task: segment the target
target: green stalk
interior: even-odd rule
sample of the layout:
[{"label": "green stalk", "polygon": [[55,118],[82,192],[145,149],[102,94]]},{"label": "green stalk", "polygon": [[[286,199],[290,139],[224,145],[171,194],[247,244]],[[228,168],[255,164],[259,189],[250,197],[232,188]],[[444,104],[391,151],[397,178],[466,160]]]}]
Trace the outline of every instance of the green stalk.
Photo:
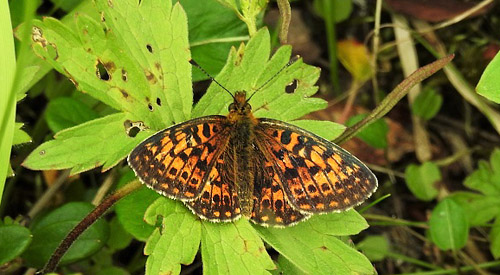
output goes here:
[{"label": "green stalk", "polygon": [[[16,99],[16,91],[20,81],[20,77],[24,68],[24,61],[29,48],[27,43],[22,43],[20,47],[17,66],[14,45],[14,39],[11,22],[8,1],[4,0],[0,2],[0,52],[2,52],[2,57],[0,60],[0,76],[3,76],[3,84],[0,88],[0,117],[0,199],[2,196],[7,175],[8,167],[10,167],[10,154],[14,130]],[[36,6],[34,1],[25,1],[24,18],[24,22],[30,22],[33,18]],[[25,28],[21,32],[24,41],[28,41],[30,33],[30,24],[24,24]]]},{"label": "green stalk", "polygon": [[406,78],[390,93],[384,99],[369,115],[359,122],[351,127],[347,128],[345,132],[333,142],[337,144],[340,144],[348,140],[353,137],[369,124],[381,118],[391,110],[408,92],[414,86],[435,73],[449,63],[454,57],[454,55],[449,55],[420,68]]},{"label": "green stalk", "polygon": [[[328,43],[328,49],[330,65],[330,80],[332,84],[335,93],[338,93],[340,90],[340,86],[338,76],[338,72],[337,49],[337,42],[336,35],[335,22],[332,14],[325,12],[324,15],[327,39]],[[331,4],[332,6],[331,0],[323,0],[323,6],[325,11],[331,11],[332,9]]]}]

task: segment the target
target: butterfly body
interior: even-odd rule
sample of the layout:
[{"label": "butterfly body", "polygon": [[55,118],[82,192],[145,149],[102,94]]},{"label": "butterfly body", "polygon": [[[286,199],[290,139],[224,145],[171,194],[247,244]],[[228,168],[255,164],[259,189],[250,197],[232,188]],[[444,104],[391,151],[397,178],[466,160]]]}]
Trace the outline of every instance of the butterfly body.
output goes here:
[{"label": "butterfly body", "polygon": [[175,125],[157,133],[144,141],[133,150],[129,156],[128,161],[138,177],[150,188],[168,197],[181,200],[198,216],[213,221],[232,221],[244,216],[261,225],[282,226],[294,224],[316,213],[324,213],[346,210],[361,203],[374,192],[377,186],[377,180],[371,171],[360,161],[338,146],[314,134],[282,121],[254,117],[245,92],[236,92],[227,116],[214,115],[195,119]]}]

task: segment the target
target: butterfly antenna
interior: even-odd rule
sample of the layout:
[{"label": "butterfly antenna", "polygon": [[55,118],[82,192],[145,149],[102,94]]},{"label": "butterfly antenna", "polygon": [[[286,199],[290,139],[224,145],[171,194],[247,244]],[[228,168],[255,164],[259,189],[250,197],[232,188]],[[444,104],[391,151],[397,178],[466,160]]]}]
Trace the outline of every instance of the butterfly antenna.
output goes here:
[{"label": "butterfly antenna", "polygon": [[277,72],[263,84],[253,92],[251,96],[246,100],[248,102],[255,94],[257,92],[263,88],[268,84],[284,70],[296,62],[296,61],[301,57],[297,55],[293,57],[292,57],[288,63],[286,64]]},{"label": "butterfly antenna", "polygon": [[208,76],[211,81],[215,83],[228,93],[230,94],[233,99],[234,99],[234,95],[226,88],[221,84],[213,77],[206,71],[197,63],[193,60],[192,59],[188,62],[192,65],[196,67],[200,70],[207,76]]}]

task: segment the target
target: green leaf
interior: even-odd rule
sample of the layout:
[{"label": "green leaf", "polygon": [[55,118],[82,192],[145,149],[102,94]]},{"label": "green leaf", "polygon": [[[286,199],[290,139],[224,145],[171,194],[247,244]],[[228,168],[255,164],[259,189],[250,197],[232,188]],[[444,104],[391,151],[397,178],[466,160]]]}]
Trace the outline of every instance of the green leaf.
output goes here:
[{"label": "green leaf", "polygon": [[[43,266],[60,243],[66,236],[88,213],[94,209],[94,206],[89,203],[79,202],[73,202],[64,205],[51,212],[33,225],[31,229],[33,236],[32,242],[28,249],[24,252],[23,257],[26,261],[28,266],[39,268]],[[61,265],[81,260],[97,252],[107,241],[109,234],[109,228],[107,224],[104,220],[100,219],[87,229],[73,244],[61,260]]]},{"label": "green leaf", "polygon": [[455,202],[451,198],[446,198],[437,205],[432,212],[429,222],[429,230],[432,241],[442,250],[449,250],[447,249],[457,250],[465,246],[468,236],[469,228],[467,218],[462,207]]},{"label": "green leaf", "polygon": [[0,225],[0,266],[14,259],[20,255],[28,246],[31,242],[32,238],[30,230],[22,226],[14,224],[9,225]]},{"label": "green leaf", "polygon": [[192,105],[192,97],[191,80],[187,33],[187,17],[178,3],[171,8],[171,1],[147,0],[139,2],[133,1],[116,1],[112,2],[101,0],[95,2],[105,21],[104,26],[92,18],[81,13],[76,16],[76,30],[72,30],[55,19],[45,18],[43,22],[36,21],[34,25],[35,41],[32,46],[35,52],[50,63],[55,69],[69,77],[79,89],[118,110],[131,113],[142,120],[146,126],[154,130],[162,129],[174,122],[180,122],[188,119]]},{"label": "green leaf", "polygon": [[53,2],[56,7],[60,8],[65,11],[68,12],[72,10],[80,4],[83,0],[53,0],[50,2]]},{"label": "green leaf", "polygon": [[32,141],[30,136],[23,130],[20,128],[22,128],[24,124],[22,123],[15,123],[14,134],[13,138],[12,145],[17,145],[30,142]]},{"label": "green leaf", "polygon": [[[144,252],[148,257],[146,265],[146,274],[179,274],[181,269],[180,263],[186,265],[192,263],[197,253],[200,243],[201,228],[199,220],[180,202],[164,198],[158,198],[148,209],[145,216],[145,221],[152,225],[156,224],[158,219],[163,218],[161,228],[156,228],[148,240]],[[204,265],[205,272],[207,267]]]},{"label": "green leaf", "polygon": [[[387,135],[389,130],[388,126],[384,119],[380,119],[369,125],[357,134],[359,138],[371,146],[378,148],[387,148],[388,144],[387,143]],[[352,126],[357,123],[363,119],[368,115],[365,114],[360,114],[349,118],[345,125]]]},{"label": "green leaf", "polygon": [[500,197],[496,196],[488,196],[480,194],[469,192],[460,191],[452,193],[449,197],[461,206],[465,212],[466,216],[470,226],[484,226],[487,222],[491,221],[494,217],[500,214]]},{"label": "green leaf", "polygon": [[[315,12],[323,18],[327,16],[333,16],[333,21],[337,23],[346,20],[350,15],[352,11],[352,0],[314,0],[313,4]],[[329,1],[331,2],[330,6],[331,10],[325,10],[326,5],[325,5],[324,1]]]},{"label": "green leaf", "polygon": [[[33,51],[29,51],[26,64],[30,64],[32,68],[23,71],[23,75],[21,76],[22,82],[18,87],[16,91],[18,98],[25,93],[41,80],[46,74],[52,70],[52,66],[48,63],[38,57]],[[61,20],[64,24],[70,26],[74,25],[74,18],[76,13],[93,14],[95,15],[95,18],[100,18],[96,11],[93,1],[82,1],[80,5],[71,12],[65,15]],[[23,3],[25,1],[15,1],[15,3]],[[21,4],[21,12],[24,12],[24,8]],[[19,36],[18,31],[15,35]],[[36,71],[35,75],[32,74]],[[40,0],[36,1],[41,2]]]},{"label": "green leaf", "polygon": [[[232,49],[226,64],[217,77],[218,82],[231,91],[246,91],[252,93],[270,79],[271,81],[254,95],[250,101],[255,116],[271,118],[287,121],[299,118],[310,112],[325,108],[328,104],[323,99],[309,97],[317,92],[317,87],[313,86],[319,77],[319,69],[305,64],[300,59],[277,75],[275,74],[288,63],[291,55],[291,48],[287,46],[280,47],[269,61],[270,39],[268,30],[264,28],[259,31],[249,42],[246,46],[238,49]],[[192,117],[197,117],[218,114],[227,114],[227,108],[232,101],[232,97],[217,85],[212,83],[206,93],[194,108]],[[285,89],[288,84],[293,82],[297,79],[297,87],[293,93],[286,93]]]},{"label": "green leaf", "polygon": [[420,200],[429,201],[435,198],[438,194],[438,190],[435,184],[441,180],[441,173],[438,167],[435,163],[431,162],[426,162],[421,165],[410,164],[405,171],[405,177],[406,183],[411,192]]},{"label": "green leaf", "polygon": [[285,257],[281,255],[279,255],[276,263],[278,268],[278,269],[272,271],[272,274],[278,275],[287,274],[305,274],[304,272],[292,263]]},{"label": "green leaf", "polygon": [[322,137],[328,140],[332,140],[341,135],[341,133],[345,130],[345,126],[331,121],[304,120],[296,120],[291,122],[292,124],[314,133],[321,137]]},{"label": "green leaf", "polygon": [[115,217],[110,221],[109,225],[110,229],[110,236],[107,243],[107,246],[113,250],[119,250],[123,249],[129,245],[132,240],[132,235],[125,230],[120,222],[117,217]]},{"label": "green leaf", "polygon": [[495,259],[498,259],[500,256],[500,218],[497,217],[491,229],[489,234],[490,242],[490,250]]},{"label": "green leaf", "polygon": [[316,274],[370,274],[374,273],[373,267],[366,257],[343,242],[334,236],[356,234],[368,227],[366,221],[354,210],[341,213],[332,213],[325,215],[313,216],[309,221],[298,224],[294,226],[281,229],[275,228],[266,228],[259,226],[254,226],[262,238],[289,261],[305,273]]},{"label": "green leaf", "polygon": [[[144,216],[147,209],[152,203],[160,197],[160,195],[154,191],[144,186],[144,187],[123,198],[115,204],[115,209],[118,219],[125,230],[131,234],[137,239],[141,241],[145,241],[149,238],[155,227],[149,224],[144,221]],[[118,184],[118,188],[129,182],[135,178],[134,172],[129,168],[126,173],[121,177]]]},{"label": "green leaf", "polygon": [[361,250],[371,261],[380,261],[386,258],[389,252],[389,242],[385,236],[380,235],[378,236],[368,236],[357,245],[357,248]]},{"label": "green leaf", "polygon": [[[210,74],[215,76],[222,68],[225,65],[229,50],[233,46],[237,46],[243,41],[249,40],[246,26],[236,15],[231,9],[221,5],[215,0],[206,0],[202,1],[196,0],[183,0],[179,1],[186,12],[188,19],[189,35],[190,47],[192,58],[206,70]],[[197,69],[193,69],[193,81],[200,81],[208,78],[206,75]]]},{"label": "green leaf", "polygon": [[[55,135],[55,139],[44,143],[38,147],[28,156],[23,165],[29,169],[36,170],[71,169],[71,174],[75,174],[98,167],[103,165],[103,170],[109,169],[125,158],[128,154],[138,143],[151,134],[150,130],[141,132],[134,138],[127,135],[125,124],[127,120],[133,120],[129,115],[122,113],[118,113],[90,121],[68,129],[59,132]],[[85,148],[85,150],[77,150],[77,148]]]},{"label": "green leaf", "polygon": [[263,243],[255,231],[246,219],[240,219],[234,223],[217,224],[206,221],[202,223],[202,232],[201,250],[204,269],[204,274],[266,274],[268,271],[276,268],[270,257],[267,253]]},{"label": "green leaf", "polygon": [[426,120],[430,120],[438,113],[440,109],[442,104],[443,98],[435,89],[431,87],[426,87],[428,88],[423,89],[421,93],[420,92],[411,106],[412,113]]},{"label": "green leaf", "polygon": [[495,149],[490,157],[490,163],[483,161],[479,161],[478,169],[469,175],[465,180],[464,185],[474,190],[479,191],[488,196],[500,196],[500,149]]},{"label": "green leaf", "polygon": [[80,101],[74,99],[69,97],[62,97],[51,100],[47,106],[45,114],[46,120],[49,127],[53,132],[58,132],[64,129],[69,128],[88,121],[98,118],[98,114],[85,104]]},{"label": "green leaf", "polygon": [[486,68],[481,77],[476,88],[476,90],[479,94],[496,103],[500,103],[500,80],[497,75],[500,75],[500,53],[497,53],[496,55]]}]

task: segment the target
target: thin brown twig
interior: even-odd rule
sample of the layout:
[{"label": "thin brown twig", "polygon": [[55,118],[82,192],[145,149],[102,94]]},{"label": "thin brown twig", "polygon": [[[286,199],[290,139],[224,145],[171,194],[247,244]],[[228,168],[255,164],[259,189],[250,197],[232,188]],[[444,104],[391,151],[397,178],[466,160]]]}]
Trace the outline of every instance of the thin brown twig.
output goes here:
[{"label": "thin brown twig", "polygon": [[105,199],[81,221],[72,229],[60,244],[51,256],[51,257],[40,273],[44,274],[52,272],[56,269],[59,262],[66,252],[82,233],[87,229],[95,222],[116,202],[127,195],[139,189],[142,185],[137,179],[122,187],[110,195]]}]

